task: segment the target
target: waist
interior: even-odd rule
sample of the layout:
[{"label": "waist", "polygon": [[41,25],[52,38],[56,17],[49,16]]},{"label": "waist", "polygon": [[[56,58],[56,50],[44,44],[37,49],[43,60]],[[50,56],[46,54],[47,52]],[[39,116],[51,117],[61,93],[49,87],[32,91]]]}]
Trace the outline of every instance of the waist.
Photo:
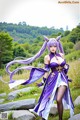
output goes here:
[{"label": "waist", "polygon": [[50,71],[52,71],[52,72],[56,71],[61,72],[62,71],[64,67],[60,66],[56,67]]}]

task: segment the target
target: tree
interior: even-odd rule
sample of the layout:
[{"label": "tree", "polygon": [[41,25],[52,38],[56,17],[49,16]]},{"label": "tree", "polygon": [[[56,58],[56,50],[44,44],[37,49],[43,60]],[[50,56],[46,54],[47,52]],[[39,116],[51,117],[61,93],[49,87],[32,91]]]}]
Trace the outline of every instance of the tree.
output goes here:
[{"label": "tree", "polygon": [[26,54],[24,48],[19,45],[15,47],[14,46],[13,53],[14,58],[17,57],[26,57]]},{"label": "tree", "polygon": [[67,30],[64,32],[64,36],[67,36],[70,32],[71,31]]},{"label": "tree", "polygon": [[69,35],[69,38],[71,42],[75,43],[79,41],[80,41],[80,26],[78,26],[72,30]]},{"label": "tree", "polygon": [[3,64],[7,63],[8,62],[12,59],[12,42],[13,38],[7,33],[3,32],[0,32],[0,68],[2,68]]},{"label": "tree", "polygon": [[77,39],[77,35],[75,31],[73,32],[71,32],[70,37],[70,41],[74,43],[76,43]]},{"label": "tree", "polygon": [[26,43],[19,45],[21,46],[26,50],[30,49],[30,44],[26,42]]}]

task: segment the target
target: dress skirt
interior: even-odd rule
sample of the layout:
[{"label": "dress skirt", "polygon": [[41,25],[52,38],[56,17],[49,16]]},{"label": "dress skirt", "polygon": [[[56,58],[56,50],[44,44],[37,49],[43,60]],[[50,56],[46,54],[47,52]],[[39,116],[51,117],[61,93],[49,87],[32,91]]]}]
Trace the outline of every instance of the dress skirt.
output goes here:
[{"label": "dress skirt", "polygon": [[40,97],[37,105],[35,106],[34,111],[34,112],[38,113],[36,114],[38,115],[47,120],[48,120],[48,116],[49,116],[50,109],[52,105],[56,99],[56,94],[57,88],[61,86],[61,85],[65,85],[67,88],[64,95],[62,100],[64,109],[70,109],[70,116],[73,116],[74,112],[74,107],[71,96],[69,88],[69,86],[67,78],[63,72],[59,72],[55,71],[55,75],[54,76],[51,72],[44,86],[42,93]]}]

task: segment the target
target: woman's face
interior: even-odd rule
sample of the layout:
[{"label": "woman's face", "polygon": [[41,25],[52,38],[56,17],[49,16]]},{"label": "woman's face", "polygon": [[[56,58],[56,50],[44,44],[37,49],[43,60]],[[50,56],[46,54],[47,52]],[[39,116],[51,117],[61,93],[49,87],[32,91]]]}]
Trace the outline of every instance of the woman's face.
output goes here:
[{"label": "woman's face", "polygon": [[50,52],[55,53],[57,49],[57,48],[56,44],[55,46],[50,46]]}]

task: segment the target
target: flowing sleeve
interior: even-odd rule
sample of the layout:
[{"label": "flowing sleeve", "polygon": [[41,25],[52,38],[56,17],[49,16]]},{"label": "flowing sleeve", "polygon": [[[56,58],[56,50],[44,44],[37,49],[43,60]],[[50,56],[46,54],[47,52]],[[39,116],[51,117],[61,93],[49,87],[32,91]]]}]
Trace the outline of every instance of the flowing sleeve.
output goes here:
[{"label": "flowing sleeve", "polygon": [[29,79],[23,83],[23,85],[30,84],[41,78],[45,73],[45,72],[49,72],[50,70],[49,64],[45,64],[44,68],[32,68],[31,70]]},{"label": "flowing sleeve", "polygon": [[9,85],[10,89],[11,89],[19,85],[25,85],[30,84],[40,79],[45,73],[45,72],[49,71],[47,69],[43,68],[37,68],[33,67],[30,72],[30,74],[29,79],[25,80],[19,79],[21,80],[16,80],[12,82],[9,83]]},{"label": "flowing sleeve", "polygon": [[29,79],[23,83],[23,85],[30,84],[41,78],[45,73],[46,72],[48,71],[46,69],[38,68],[32,68],[32,70],[31,70]]}]

